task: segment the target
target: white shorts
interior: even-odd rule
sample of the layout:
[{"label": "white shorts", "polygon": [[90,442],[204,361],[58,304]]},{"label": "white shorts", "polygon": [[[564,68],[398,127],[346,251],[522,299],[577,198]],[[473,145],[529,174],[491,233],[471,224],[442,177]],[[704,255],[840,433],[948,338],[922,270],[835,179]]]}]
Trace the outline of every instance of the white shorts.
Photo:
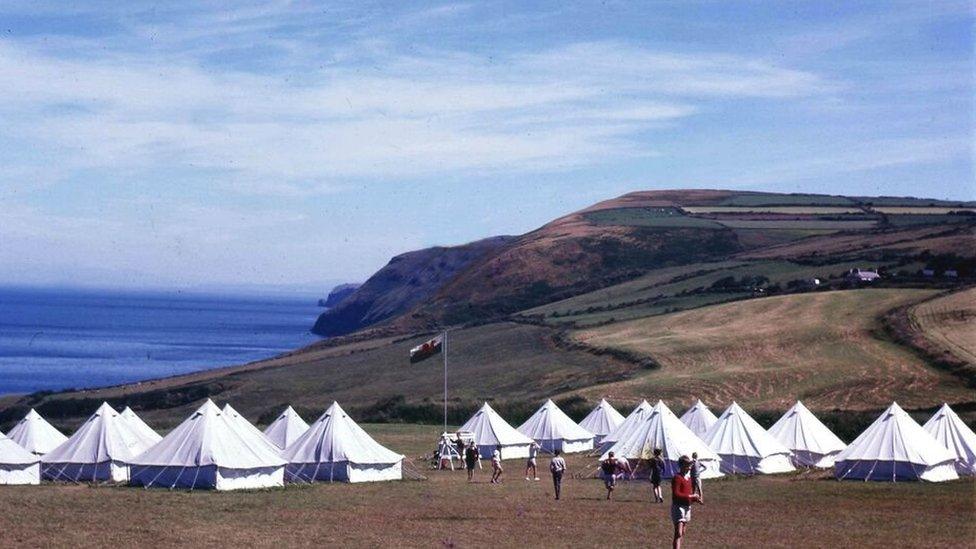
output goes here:
[{"label": "white shorts", "polygon": [[672,504],[671,509],[671,517],[673,522],[675,523],[686,522],[684,523],[690,522],[691,514],[690,506],[684,506],[676,504]]}]

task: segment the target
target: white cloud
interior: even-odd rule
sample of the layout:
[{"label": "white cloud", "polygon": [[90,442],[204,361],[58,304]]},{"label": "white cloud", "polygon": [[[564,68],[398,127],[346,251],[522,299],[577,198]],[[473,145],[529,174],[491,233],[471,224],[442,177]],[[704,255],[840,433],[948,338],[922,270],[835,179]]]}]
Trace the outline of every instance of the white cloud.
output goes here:
[{"label": "white cloud", "polygon": [[[411,177],[445,172],[557,170],[655,154],[633,136],[696,114],[703,97],[785,97],[822,92],[824,84],[816,75],[777,67],[761,61],[720,55],[681,55],[650,51],[619,42],[584,43],[533,54],[515,54],[489,62],[468,53],[433,51],[407,56],[381,50],[370,64],[359,61],[324,66],[295,80],[276,74],[204,69],[187,62],[116,52],[105,60],[89,57],[57,57],[20,46],[0,42],[0,111],[12,120],[2,131],[30,141],[34,148],[62,151],[58,162],[67,170],[91,169],[165,172],[178,165],[210,170],[216,184],[245,191],[292,195],[334,189],[347,179]],[[16,167],[18,159],[0,152],[0,159]]]}]

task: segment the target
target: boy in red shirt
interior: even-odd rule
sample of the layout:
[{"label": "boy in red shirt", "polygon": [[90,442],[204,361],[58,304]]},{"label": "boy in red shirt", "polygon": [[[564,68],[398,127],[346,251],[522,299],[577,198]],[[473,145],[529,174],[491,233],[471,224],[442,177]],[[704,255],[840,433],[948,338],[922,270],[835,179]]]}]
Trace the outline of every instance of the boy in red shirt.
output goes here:
[{"label": "boy in red shirt", "polygon": [[690,478],[691,460],[686,456],[680,456],[679,461],[680,473],[672,478],[672,497],[671,516],[675,526],[673,544],[673,549],[680,549],[682,538],[685,533],[687,523],[690,521],[690,507],[692,502],[701,502],[701,496],[693,492],[692,482]]}]

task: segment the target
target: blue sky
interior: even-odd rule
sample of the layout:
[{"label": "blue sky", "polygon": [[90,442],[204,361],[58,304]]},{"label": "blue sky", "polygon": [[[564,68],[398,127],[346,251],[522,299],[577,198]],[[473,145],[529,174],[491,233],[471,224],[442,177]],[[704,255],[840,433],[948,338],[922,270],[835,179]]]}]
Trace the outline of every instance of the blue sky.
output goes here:
[{"label": "blue sky", "polygon": [[333,282],[364,279],[397,253],[430,245],[455,244],[491,235],[523,233],[567,212],[632,190],[695,187],[974,199],[974,20],[971,2],[698,2],[299,3],[89,2],[67,8],[59,2],[5,0],[0,9],[0,283],[191,287],[210,285],[324,288]]}]

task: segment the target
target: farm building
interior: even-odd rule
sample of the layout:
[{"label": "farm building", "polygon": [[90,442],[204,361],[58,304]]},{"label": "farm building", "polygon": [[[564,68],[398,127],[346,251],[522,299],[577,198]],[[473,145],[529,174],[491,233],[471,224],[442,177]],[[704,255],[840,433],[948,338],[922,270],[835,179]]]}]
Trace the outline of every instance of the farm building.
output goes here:
[{"label": "farm building", "polygon": [[866,270],[857,268],[853,268],[848,272],[847,277],[850,280],[857,282],[873,282],[880,279],[881,277],[877,271]]}]

